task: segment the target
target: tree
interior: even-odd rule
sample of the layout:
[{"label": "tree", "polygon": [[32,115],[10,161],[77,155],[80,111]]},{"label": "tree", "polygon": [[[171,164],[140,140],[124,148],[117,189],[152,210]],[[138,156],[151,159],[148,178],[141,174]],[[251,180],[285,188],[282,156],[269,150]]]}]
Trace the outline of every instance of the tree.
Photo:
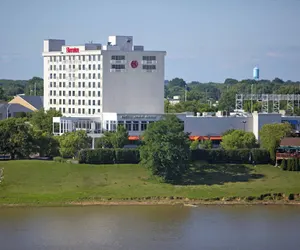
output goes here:
[{"label": "tree", "polygon": [[119,124],[116,131],[111,133],[109,137],[111,143],[114,149],[115,148],[123,148],[127,143],[128,145],[128,132],[124,126],[120,125]]},{"label": "tree", "polygon": [[190,146],[189,135],[184,132],[184,127],[181,121],[174,115],[166,115],[163,119],[149,125],[148,129],[144,133],[143,144],[140,149],[141,159],[141,163],[150,169],[154,175],[159,175],[165,182],[173,182],[180,181],[184,174],[185,174],[189,167]]},{"label": "tree", "polygon": [[200,142],[197,140],[195,140],[191,142],[190,147],[191,150],[195,150],[199,148],[199,146]]},{"label": "tree", "polygon": [[224,92],[221,97],[219,101],[219,110],[224,110],[228,112],[233,111],[235,108],[235,92]]},{"label": "tree", "polygon": [[53,157],[59,155],[59,144],[58,139],[47,133],[40,130],[34,130],[33,133],[33,135],[35,143],[35,152],[40,154],[38,155],[42,157],[46,156],[49,157]]},{"label": "tree", "polygon": [[290,136],[292,132],[292,128],[290,124],[288,123],[280,123],[276,124],[267,124],[263,125],[260,131],[259,130],[261,148],[262,147],[266,149],[270,152],[270,156],[272,160],[275,160],[276,156],[276,150],[279,146],[281,139],[284,137]]},{"label": "tree", "polygon": [[62,157],[67,158],[72,157],[76,157],[79,151],[82,149],[88,148],[90,143],[90,138],[88,137],[86,132],[82,130],[77,130],[79,131],[72,132],[68,132],[58,137],[59,143],[59,151]]},{"label": "tree", "polygon": [[61,117],[62,115],[60,111],[57,111],[53,109],[45,112],[45,111],[46,110],[43,109],[33,112],[32,116],[30,120],[31,124],[33,125],[36,130],[40,130],[49,134],[53,134],[53,117]]},{"label": "tree", "polygon": [[109,137],[104,135],[104,136],[95,139],[95,148],[113,148],[113,145],[112,145]]},{"label": "tree", "polygon": [[249,149],[257,147],[257,142],[255,136],[252,132],[247,132],[240,130],[235,130],[225,135],[223,135],[221,144],[222,148],[223,148],[226,150],[234,149],[249,148]]},{"label": "tree", "polygon": [[5,100],[4,91],[2,87],[0,87],[0,100]]},{"label": "tree", "polygon": [[43,90],[43,79],[39,77],[33,77],[32,79],[28,80],[28,81],[25,88],[25,95],[33,95],[42,96],[44,95]]},{"label": "tree", "polygon": [[0,121],[0,153],[12,155],[11,156],[12,159],[19,158],[28,158],[31,153],[34,152],[34,139],[32,129],[30,125],[26,123],[24,119],[20,118],[11,118]]},{"label": "tree", "polygon": [[212,146],[212,141],[210,140],[202,140],[200,143],[200,147],[203,149],[212,149],[213,145]]}]

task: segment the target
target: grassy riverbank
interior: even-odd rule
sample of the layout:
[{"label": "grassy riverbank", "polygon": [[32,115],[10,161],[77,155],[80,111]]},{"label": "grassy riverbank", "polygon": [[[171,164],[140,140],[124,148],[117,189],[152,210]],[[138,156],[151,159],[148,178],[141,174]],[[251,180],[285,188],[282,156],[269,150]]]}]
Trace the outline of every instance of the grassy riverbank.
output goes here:
[{"label": "grassy riverbank", "polygon": [[[286,172],[268,165],[261,165],[254,168],[252,166],[221,164],[211,165],[203,163],[196,164],[193,170],[186,177],[183,183],[176,185],[161,183],[150,175],[146,169],[138,165],[84,165],[60,163],[49,161],[21,160],[23,161],[14,161],[0,162],[0,168],[4,168],[4,179],[0,185],[0,204],[29,204],[37,205],[66,204],[103,204],[109,202],[113,204],[118,201],[130,203],[140,202],[145,204],[154,203],[172,203],[176,201],[184,203],[191,199],[206,202],[216,202],[224,200],[243,203],[253,200],[262,200],[261,195],[265,195],[264,200],[287,200],[289,194],[300,194],[300,172]],[[275,197],[264,194],[279,194]]]}]

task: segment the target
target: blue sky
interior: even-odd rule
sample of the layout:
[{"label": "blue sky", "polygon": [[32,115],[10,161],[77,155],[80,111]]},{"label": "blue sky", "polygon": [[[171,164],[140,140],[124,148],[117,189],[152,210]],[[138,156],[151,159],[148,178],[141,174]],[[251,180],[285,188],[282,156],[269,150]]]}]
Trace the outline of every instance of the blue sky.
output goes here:
[{"label": "blue sky", "polygon": [[80,44],[90,41],[106,43],[108,35],[134,35],[134,43],[144,45],[147,50],[167,50],[166,65],[166,79],[177,77],[183,78],[187,81],[197,81],[204,82],[213,81],[222,82],[227,78],[246,79],[252,77],[252,67],[259,65],[261,72],[261,78],[268,79],[279,77],[285,80],[300,80],[300,0],[174,0],[116,0],[112,1],[104,0],[75,0],[71,1],[63,0],[1,0],[0,5],[0,78],[13,79],[28,79],[34,76],[42,76],[42,52],[43,40],[49,38],[65,39],[67,43],[73,45]]}]

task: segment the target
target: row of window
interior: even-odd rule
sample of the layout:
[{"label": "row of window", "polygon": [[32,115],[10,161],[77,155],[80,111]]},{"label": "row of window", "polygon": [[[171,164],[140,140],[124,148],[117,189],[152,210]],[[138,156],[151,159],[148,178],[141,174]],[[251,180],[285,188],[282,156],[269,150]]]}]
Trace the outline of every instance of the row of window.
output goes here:
[{"label": "row of window", "polygon": [[61,91],[61,90],[56,92],[56,90],[50,90],[50,96],[57,96],[58,93],[58,96],[63,96],[63,97],[67,96],[67,92],[69,97],[73,96],[73,97],[77,96],[96,97],[97,94],[97,98],[98,97],[101,97],[101,91],[94,91],[87,91],[85,94],[85,91],[80,91],[80,89],[77,93],[77,91],[68,91],[70,92],[65,91]]},{"label": "row of window", "polygon": [[[87,110],[83,108],[77,108],[79,109],[71,108],[59,108],[58,110],[64,114],[68,113],[71,114],[94,114],[96,113],[96,109],[87,109]],[[52,107],[49,109],[55,110],[58,108]],[[97,112],[99,113],[102,111],[99,109],[97,109]]]},{"label": "row of window", "polygon": [[[125,69],[125,65],[123,64],[112,64],[111,67],[111,69]],[[142,68],[144,70],[156,70],[156,65],[143,65]]]},{"label": "row of window", "polygon": [[[79,64],[77,69],[75,64],[72,65],[69,65],[68,69],[71,70],[99,70],[101,69],[101,65],[99,64],[96,65],[96,64],[91,65],[90,63],[89,65],[81,64],[83,65]],[[57,70],[61,71],[62,70],[66,70],[66,65],[57,65],[53,64],[55,65],[50,65],[49,68],[50,72],[52,70]]]},{"label": "row of window", "polygon": [[[91,73],[87,74],[83,73],[79,73],[78,75],[78,79],[86,79],[87,76],[87,79],[99,79],[101,78],[101,74],[99,72],[96,76],[96,73]],[[57,76],[56,73],[50,73],[49,78],[52,79],[66,79],[66,74],[64,73],[59,73]],[[70,72],[69,77],[70,78],[75,78],[75,74],[73,73],[72,75]]]},{"label": "row of window", "polygon": [[[125,60],[125,56],[123,55],[112,55],[111,58],[111,60]],[[144,61],[156,61],[156,56],[143,56],[142,59]]]},{"label": "row of window", "polygon": [[101,84],[99,81],[96,86],[96,82],[78,82],[76,86],[75,82],[69,82],[68,84],[65,82],[57,82],[59,83],[54,82],[50,82],[49,87],[52,88],[52,87],[57,88],[55,87],[64,88],[68,87],[71,88],[86,88],[84,87],[92,88],[96,88],[97,85],[97,88],[101,88]]},{"label": "row of window", "polygon": [[68,102],[64,99],[50,99],[49,101],[51,106],[53,103],[54,105],[58,104],[62,105],[66,105],[67,102],[70,105],[81,105],[86,106],[84,105],[93,106],[101,106],[101,101],[99,100],[87,100],[87,101],[83,99],[84,100],[77,100],[77,102],[76,103],[74,99],[69,99]]},{"label": "row of window", "polygon": [[49,62],[61,62],[66,60],[66,57],[68,60],[72,60],[93,61],[100,61],[101,57],[100,55],[78,55],[68,56],[62,55],[64,56],[50,56],[49,60],[51,61]]}]

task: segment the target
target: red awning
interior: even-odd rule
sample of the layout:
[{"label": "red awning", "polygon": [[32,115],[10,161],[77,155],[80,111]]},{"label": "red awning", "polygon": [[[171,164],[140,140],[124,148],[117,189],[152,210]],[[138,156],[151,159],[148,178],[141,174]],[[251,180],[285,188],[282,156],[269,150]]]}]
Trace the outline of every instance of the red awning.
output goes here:
[{"label": "red awning", "polygon": [[198,141],[205,140],[222,140],[222,136],[189,136],[190,140],[200,140]]},{"label": "red awning", "polygon": [[189,139],[192,140],[199,140],[199,136],[189,136]]},{"label": "red awning", "polygon": [[212,136],[211,135],[210,140],[222,140],[222,136]]},{"label": "red awning", "polygon": [[140,140],[140,137],[138,136],[129,136],[128,139],[132,141],[135,140]]}]

